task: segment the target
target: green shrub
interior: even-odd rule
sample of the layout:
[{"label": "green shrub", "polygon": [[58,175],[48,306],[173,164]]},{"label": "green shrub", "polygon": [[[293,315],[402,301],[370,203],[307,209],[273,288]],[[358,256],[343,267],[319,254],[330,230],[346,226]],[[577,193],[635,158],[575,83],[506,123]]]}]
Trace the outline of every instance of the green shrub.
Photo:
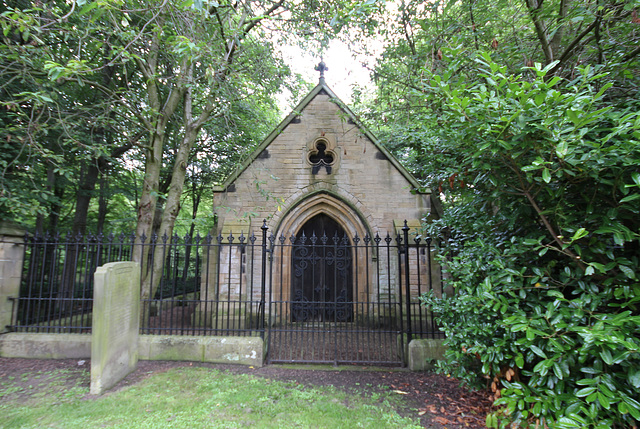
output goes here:
[{"label": "green shrub", "polygon": [[535,427],[635,427],[640,420],[640,234],[640,122],[637,106],[627,111],[605,99],[608,85],[601,85],[602,76],[587,67],[573,83],[546,76],[553,64],[544,69],[536,66],[515,77],[484,55],[478,59],[479,82],[469,83],[455,78],[455,65],[431,81],[428,101],[432,102],[432,120],[445,125],[432,131],[431,140],[455,160],[445,173],[453,177],[445,188],[445,216],[430,225],[431,232],[447,235],[440,250],[454,296],[440,298],[424,296],[425,304],[432,306],[447,335],[448,360],[441,368],[477,387],[486,386],[495,391],[497,411],[486,420],[489,427],[505,427],[512,424]]}]

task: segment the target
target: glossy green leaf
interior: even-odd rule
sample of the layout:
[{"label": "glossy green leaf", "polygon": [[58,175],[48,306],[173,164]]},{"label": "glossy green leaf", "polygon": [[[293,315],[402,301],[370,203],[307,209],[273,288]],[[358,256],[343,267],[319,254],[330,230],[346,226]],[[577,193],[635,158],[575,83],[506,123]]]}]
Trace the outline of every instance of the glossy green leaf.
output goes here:
[{"label": "glossy green leaf", "polygon": [[541,357],[546,359],[547,357],[546,353],[537,346],[533,345],[531,345],[530,348],[535,354]]},{"label": "glossy green leaf", "polygon": [[633,370],[629,373],[628,378],[628,380],[633,387],[639,389],[640,389],[640,368]]},{"label": "glossy green leaf", "polygon": [[576,396],[580,397],[584,397],[587,396],[596,391],[596,387],[590,386],[592,387],[587,387],[579,390],[576,392]]},{"label": "glossy green leaf", "polygon": [[603,408],[608,409],[610,408],[610,401],[608,397],[602,393],[600,392],[598,392],[597,397],[598,397],[598,401]]}]

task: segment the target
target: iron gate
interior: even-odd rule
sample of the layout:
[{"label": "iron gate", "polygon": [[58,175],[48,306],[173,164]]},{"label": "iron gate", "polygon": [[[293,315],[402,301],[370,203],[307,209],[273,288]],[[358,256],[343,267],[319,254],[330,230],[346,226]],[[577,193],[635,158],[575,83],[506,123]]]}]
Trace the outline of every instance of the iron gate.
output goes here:
[{"label": "iron gate", "polygon": [[269,256],[271,272],[267,336],[268,351],[267,356],[268,363],[322,363],[402,366],[405,361],[406,346],[412,337],[440,338],[441,334],[434,323],[433,316],[420,305],[418,296],[434,288],[434,275],[439,289],[439,272],[431,262],[431,241],[409,236],[407,226],[395,237],[350,237],[329,217],[321,214],[308,221],[296,236],[270,238]]}]

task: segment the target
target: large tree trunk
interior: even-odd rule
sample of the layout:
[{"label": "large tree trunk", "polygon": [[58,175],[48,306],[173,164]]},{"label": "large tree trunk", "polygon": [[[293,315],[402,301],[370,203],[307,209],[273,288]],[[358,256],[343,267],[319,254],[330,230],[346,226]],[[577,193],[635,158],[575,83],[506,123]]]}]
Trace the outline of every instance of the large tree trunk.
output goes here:
[{"label": "large tree trunk", "polygon": [[[95,161],[93,161],[87,166],[83,166],[81,170],[79,184],[76,196],[76,208],[71,233],[66,248],[63,272],[61,283],[60,297],[65,299],[61,305],[60,312],[61,317],[66,317],[72,314],[74,303],[71,299],[75,297],[76,281],[76,275],[81,256],[81,243],[86,241],[86,233],[88,210],[94,189],[98,179],[99,171]],[[83,240],[76,243],[76,238]]]},{"label": "large tree trunk", "polygon": [[[60,317],[67,317],[74,313],[74,301],[72,300],[76,294],[76,286],[78,266],[82,267],[82,247],[81,243],[86,242],[87,219],[88,215],[89,207],[98,178],[100,170],[98,166],[101,160],[93,159],[89,164],[82,167],[80,177],[78,189],[76,196],[76,208],[69,242],[66,247],[65,259],[61,284],[60,296],[65,299],[60,309]],[[88,265],[90,261],[83,261]],[[76,242],[76,238],[80,239],[81,241]],[[93,261],[97,264],[100,261]],[[83,287],[82,282],[79,287]]]},{"label": "large tree trunk", "polygon": [[[167,235],[170,239],[173,234],[176,219],[180,209],[180,203],[186,175],[186,169],[189,162],[189,156],[197,137],[199,131],[202,125],[202,115],[198,121],[194,122],[191,115],[191,110],[192,102],[190,90],[187,90],[184,103],[186,128],[175,158],[170,184],[166,199],[159,231],[161,235]],[[161,278],[164,261],[164,256],[166,249],[159,244],[154,251],[153,266],[142,285],[142,298],[147,299],[155,296]],[[204,112],[202,113],[208,117],[209,113]]]},{"label": "large tree trunk", "polygon": [[[145,270],[148,258],[148,248],[146,245],[150,240],[152,233],[153,222],[155,214],[159,185],[164,139],[164,132],[160,133],[154,133],[151,140],[151,146],[147,151],[145,159],[145,173],[143,181],[142,191],[138,207],[138,214],[136,230],[136,237],[139,241],[140,245],[136,247],[133,258],[133,262],[138,262],[143,268],[141,274],[141,280],[143,285],[148,276],[148,270]],[[148,298],[150,289],[145,293],[144,285],[141,292],[143,299]]]},{"label": "large tree trunk", "polygon": [[108,192],[109,184],[107,173],[103,172],[100,177],[100,189],[98,206],[97,233],[102,233],[104,229],[104,225],[106,220],[106,216],[108,212]]},{"label": "large tree trunk", "polygon": [[[192,87],[194,83],[192,62],[196,57],[185,56],[179,67],[172,69],[172,74],[176,73],[176,80],[168,86],[159,80],[160,73],[158,65],[161,47],[159,38],[163,37],[160,32],[156,32],[155,38],[149,45],[146,58],[136,57],[135,60],[148,85],[147,89],[150,111],[158,113],[153,117],[143,120],[150,131],[150,144],[145,155],[145,176],[138,211],[138,219],[136,235],[150,237],[158,196],[160,173],[168,120],[178,107],[178,103],[182,100],[184,109],[183,134],[175,157],[171,180],[165,203],[159,234],[171,237],[179,210],[190,153],[200,130],[212,113],[218,102],[217,93],[217,86],[226,79],[229,70],[228,66],[234,62],[234,55],[241,41],[262,21],[265,16],[270,16],[282,7],[284,0],[280,0],[264,11],[263,15],[253,20],[246,12],[237,22],[233,23],[233,34],[226,35],[223,30],[221,35],[227,41],[223,46],[224,52],[215,71],[214,82],[210,83],[206,100],[199,116],[194,118],[192,110],[193,102]],[[143,301],[153,298],[160,283],[165,250],[161,244],[152,249],[147,246],[137,246],[134,255],[134,261],[140,263],[142,268],[141,283],[141,297]],[[144,305],[142,312],[142,326],[146,326],[148,319],[148,306]],[[190,22],[184,22],[187,33],[198,30]],[[160,88],[171,90],[165,99],[161,99]],[[163,24],[161,14],[158,18],[158,27]],[[149,264],[148,258],[153,252],[153,262]]]},{"label": "large tree trunk", "polygon": [[[186,89],[185,75],[180,75],[168,94],[164,98],[160,89],[165,87],[159,80],[159,59],[161,55],[160,32],[157,32],[149,47],[147,58],[135,57],[138,67],[148,83],[146,88],[150,111],[155,112],[150,118],[141,118],[149,131],[149,144],[146,148],[144,156],[145,160],[143,185],[138,206],[136,233],[136,237],[138,245],[134,248],[132,260],[141,266],[141,298],[142,302],[141,321],[141,326],[146,326],[149,319],[149,306],[146,301],[154,296],[160,280],[162,261],[162,246],[151,247],[150,242],[152,237],[154,220],[159,193],[161,169],[168,123],[183,99]],[[189,61],[183,60],[180,69],[185,71],[189,69]],[[162,25],[162,18],[157,24]],[[148,258],[153,255],[151,263]],[[155,269],[159,264],[161,269]],[[165,231],[169,234],[173,231]]]},{"label": "large tree trunk", "polygon": [[[150,110],[158,113],[144,122],[150,133],[149,144],[146,149],[145,154],[144,176],[142,190],[138,207],[136,234],[139,245],[134,249],[133,260],[141,265],[141,299],[147,299],[151,296],[151,289],[150,278],[151,270],[147,269],[148,258],[150,249],[147,245],[152,235],[154,218],[158,196],[163,153],[165,144],[168,121],[176,110],[185,93],[184,82],[180,79],[165,100],[161,95],[158,78],[158,60],[161,49],[159,39],[161,35],[157,33],[150,46],[147,62],[140,58],[135,58],[138,66],[148,83],[147,92]],[[182,66],[186,70],[187,63],[183,62]]]},{"label": "large tree trunk", "polygon": [[[192,105],[193,101],[191,91],[187,89],[184,100],[185,130],[175,158],[171,179],[163,213],[160,230],[162,235],[166,234],[169,238],[168,244],[173,234],[175,223],[180,210],[180,204],[185,182],[187,168],[191,151],[197,139],[198,134],[204,123],[209,117],[213,109],[213,104],[208,104],[199,117],[194,119],[192,115]],[[141,295],[143,300],[154,298],[160,283],[165,256],[169,248],[159,244],[153,251],[153,264],[146,274],[145,279],[142,283],[142,290]],[[145,308],[142,312],[143,327],[148,320],[149,312]]]},{"label": "large tree trunk", "polygon": [[525,0],[528,10],[530,18],[534,26],[539,43],[545,57],[545,65],[554,61],[554,53],[548,37],[547,29],[547,25],[543,18],[543,0]]},{"label": "large tree trunk", "polygon": [[93,196],[100,172],[98,165],[101,160],[93,160],[81,169],[81,174],[76,199],[76,208],[74,216],[72,230],[74,236],[79,234],[83,235],[86,233],[88,213],[91,200]]}]

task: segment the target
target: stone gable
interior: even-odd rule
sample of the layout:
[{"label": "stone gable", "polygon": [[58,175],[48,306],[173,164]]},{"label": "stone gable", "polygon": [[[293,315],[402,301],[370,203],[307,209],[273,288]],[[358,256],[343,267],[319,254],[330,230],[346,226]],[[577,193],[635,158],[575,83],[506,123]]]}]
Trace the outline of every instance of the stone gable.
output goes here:
[{"label": "stone gable", "polygon": [[394,231],[394,219],[420,220],[431,212],[429,191],[419,191],[417,182],[375,139],[367,130],[357,124],[357,119],[337,98],[325,84],[321,83],[294,110],[228,182],[214,195],[219,222],[218,232],[223,230],[238,233],[261,227],[264,218],[271,232],[287,235],[294,234],[305,220],[319,210],[339,219],[348,232],[362,234],[384,233]]}]

